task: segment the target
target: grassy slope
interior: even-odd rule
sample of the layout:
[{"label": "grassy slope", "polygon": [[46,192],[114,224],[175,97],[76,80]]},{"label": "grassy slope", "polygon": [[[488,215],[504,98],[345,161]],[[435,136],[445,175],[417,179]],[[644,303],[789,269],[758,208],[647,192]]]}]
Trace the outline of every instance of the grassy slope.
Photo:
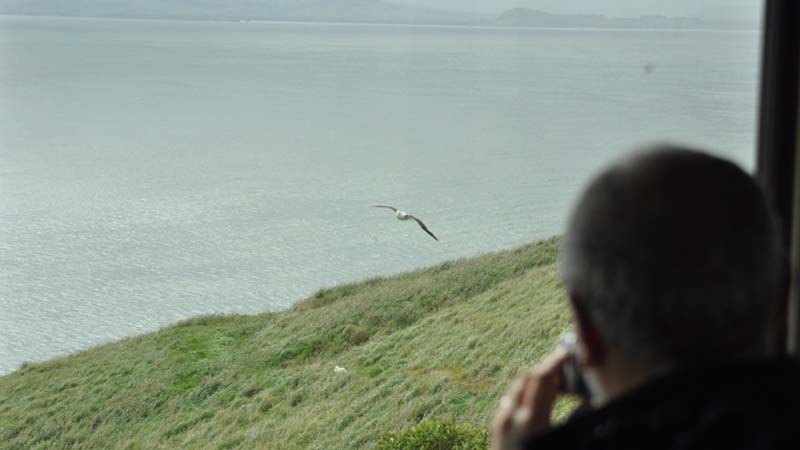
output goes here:
[{"label": "grassy slope", "polygon": [[[92,448],[335,449],[371,448],[380,432],[397,429],[427,417],[446,417],[487,427],[499,398],[512,379],[550,349],[567,322],[567,313],[556,270],[557,239],[551,239],[509,251],[451,262],[405,274],[324,290],[287,311],[253,316],[202,317],[147,335],[126,340],[42,364],[36,364],[0,378],[0,449]],[[335,364],[348,368],[346,374],[334,374]]]}]

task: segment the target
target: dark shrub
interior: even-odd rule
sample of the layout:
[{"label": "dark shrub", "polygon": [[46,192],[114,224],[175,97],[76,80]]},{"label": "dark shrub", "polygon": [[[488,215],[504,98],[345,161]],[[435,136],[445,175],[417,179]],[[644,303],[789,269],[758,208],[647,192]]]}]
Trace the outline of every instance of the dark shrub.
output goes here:
[{"label": "dark shrub", "polygon": [[476,429],[469,425],[457,425],[449,420],[427,420],[398,432],[389,432],[380,437],[376,450],[487,450],[489,446],[489,439],[488,432],[483,429]]}]

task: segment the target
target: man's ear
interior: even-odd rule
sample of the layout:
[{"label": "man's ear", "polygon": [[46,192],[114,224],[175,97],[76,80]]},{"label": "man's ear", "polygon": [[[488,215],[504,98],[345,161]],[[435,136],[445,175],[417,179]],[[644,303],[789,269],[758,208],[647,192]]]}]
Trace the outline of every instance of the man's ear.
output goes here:
[{"label": "man's ear", "polygon": [[600,333],[598,329],[586,310],[581,304],[580,297],[571,293],[570,296],[570,302],[573,313],[575,319],[577,339],[578,340],[580,364],[586,367],[596,367],[600,366],[605,362],[607,350],[607,345],[605,340]]}]

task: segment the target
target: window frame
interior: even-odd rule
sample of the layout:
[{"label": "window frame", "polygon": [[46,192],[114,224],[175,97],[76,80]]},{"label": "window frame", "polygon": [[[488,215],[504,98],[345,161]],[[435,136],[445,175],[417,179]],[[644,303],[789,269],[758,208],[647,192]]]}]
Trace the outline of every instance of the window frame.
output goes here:
[{"label": "window frame", "polygon": [[797,176],[800,172],[800,160],[798,156],[798,120],[800,116],[800,2],[793,0],[765,0],[764,7],[760,101],[756,176],[780,221],[790,267],[788,293],[789,299],[786,314],[786,329],[781,331],[785,334],[787,352],[796,357],[800,356],[800,267],[800,180]]}]

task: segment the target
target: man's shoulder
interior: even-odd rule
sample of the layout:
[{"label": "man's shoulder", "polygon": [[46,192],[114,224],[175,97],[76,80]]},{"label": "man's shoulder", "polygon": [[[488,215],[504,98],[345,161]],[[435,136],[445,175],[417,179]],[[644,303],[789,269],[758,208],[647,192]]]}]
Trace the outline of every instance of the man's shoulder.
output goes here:
[{"label": "man's shoulder", "polygon": [[795,421],[800,408],[800,363],[794,360],[782,359],[765,361],[751,361],[703,367],[673,373],[652,381],[602,408],[572,419],[566,424],[527,442],[526,447],[533,449],[647,449],[681,450],[719,448],[758,449],[800,449],[800,429]]}]

